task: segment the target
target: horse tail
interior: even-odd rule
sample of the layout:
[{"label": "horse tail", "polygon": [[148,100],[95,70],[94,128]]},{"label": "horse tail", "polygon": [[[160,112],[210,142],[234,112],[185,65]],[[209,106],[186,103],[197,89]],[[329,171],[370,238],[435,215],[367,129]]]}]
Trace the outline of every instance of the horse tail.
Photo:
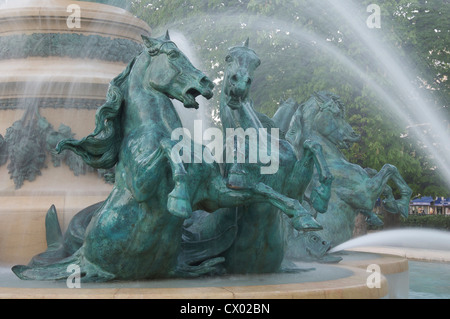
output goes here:
[{"label": "horse tail", "polygon": [[74,277],[78,276],[79,280],[85,282],[98,282],[112,280],[116,276],[101,269],[97,266],[87,261],[83,254],[83,247],[82,247],[72,255],[59,261],[49,265],[40,266],[18,265],[12,267],[12,270],[16,276],[23,280],[58,280],[69,279],[73,276]]},{"label": "horse tail", "polygon": [[118,161],[118,156],[122,139],[122,133],[120,115],[124,98],[123,90],[127,83],[126,81],[137,58],[136,56],[128,65],[124,71],[110,82],[106,97],[106,102],[96,111],[95,124],[96,126],[94,132],[80,140],[70,139],[65,139],[59,142],[55,149],[59,153],[66,149],[72,151],[81,157],[90,166],[96,168],[108,169],[113,167]]},{"label": "horse tail", "polygon": [[62,233],[54,205],[52,205],[48,211],[45,219],[46,231],[46,238],[48,247],[46,251],[33,257],[28,265],[17,265],[12,267],[12,270],[17,277],[24,280],[53,280],[62,279],[68,277],[67,269],[68,265],[76,263],[75,255],[67,257],[64,249]]},{"label": "horse tail", "polygon": [[285,139],[294,147],[294,149],[298,151],[302,149],[301,146],[302,138],[304,137],[302,133],[303,133],[303,122],[302,105],[300,105],[294,113],[293,115],[287,131],[285,135]]},{"label": "horse tail", "polygon": [[68,278],[71,274],[68,270],[70,265],[80,265],[80,259],[78,254],[74,254],[59,261],[48,265],[15,265],[11,269],[16,276],[23,280],[59,280]]}]

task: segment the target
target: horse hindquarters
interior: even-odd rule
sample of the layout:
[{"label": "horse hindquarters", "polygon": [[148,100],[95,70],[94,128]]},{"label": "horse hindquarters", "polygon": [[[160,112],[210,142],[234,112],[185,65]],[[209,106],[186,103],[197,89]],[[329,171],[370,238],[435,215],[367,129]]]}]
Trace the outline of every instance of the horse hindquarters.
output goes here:
[{"label": "horse hindquarters", "polygon": [[225,266],[228,273],[268,273],[277,272],[280,268],[284,255],[285,250],[284,231],[281,224],[281,215],[278,211],[268,204],[254,204],[245,208],[241,207],[239,209],[238,232],[235,240],[231,247],[221,256],[225,256]]},{"label": "horse hindquarters", "polygon": [[137,279],[166,277],[174,270],[180,246],[180,242],[182,227],[183,219],[172,216],[165,210],[158,207],[158,203],[139,203],[131,196],[130,191],[114,189],[101,212],[95,216],[89,227],[83,248],[85,257],[89,262],[98,266],[104,271],[113,274],[118,279]]}]

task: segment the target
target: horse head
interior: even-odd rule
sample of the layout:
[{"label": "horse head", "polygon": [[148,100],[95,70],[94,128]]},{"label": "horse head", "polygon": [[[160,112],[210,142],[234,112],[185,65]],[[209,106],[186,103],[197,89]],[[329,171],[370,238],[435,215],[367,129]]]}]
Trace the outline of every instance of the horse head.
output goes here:
[{"label": "horse head", "polygon": [[225,72],[224,81],[223,93],[226,97],[226,104],[232,109],[238,109],[242,101],[248,99],[249,92],[253,78],[254,70],[259,66],[261,62],[255,51],[254,51],[248,47],[249,40],[247,39],[243,45],[230,48],[228,54],[225,59],[226,63],[227,63]]},{"label": "horse head", "polygon": [[349,148],[350,144],[359,141],[360,135],[355,132],[351,126],[345,119],[345,106],[340,100],[338,96],[328,92],[318,92],[313,94],[310,100],[300,106],[297,110],[292,119],[288,134],[287,134],[293,144],[298,147],[301,141],[315,134],[321,136],[330,142],[338,148],[343,149]]},{"label": "horse head", "polygon": [[348,149],[351,143],[354,143],[360,140],[360,135],[355,132],[351,126],[345,119],[345,105],[340,101],[338,96],[328,93],[319,92],[315,94],[315,98],[319,107],[319,111],[316,116],[314,122],[314,129],[323,136],[325,137],[339,148]]},{"label": "horse head", "polygon": [[151,38],[142,36],[145,45],[147,49],[146,51],[150,57],[150,63],[143,77],[144,85],[154,89],[165,94],[170,98],[174,98],[182,102],[186,108],[198,108],[199,106],[195,99],[199,94],[210,100],[212,96],[213,83],[202,72],[195,68],[189,60],[178,48],[175,43],[170,40],[168,31],[165,36],[158,38]]}]

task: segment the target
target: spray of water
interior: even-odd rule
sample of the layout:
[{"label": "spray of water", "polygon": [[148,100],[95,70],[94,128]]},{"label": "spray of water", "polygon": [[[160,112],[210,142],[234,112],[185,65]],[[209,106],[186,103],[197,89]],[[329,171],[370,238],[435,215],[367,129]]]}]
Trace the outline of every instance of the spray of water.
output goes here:
[{"label": "spray of water", "polygon": [[382,246],[387,246],[413,248],[450,251],[450,232],[423,228],[409,228],[407,229],[399,229],[382,231],[355,238],[341,244],[331,249],[329,253],[332,253],[348,249],[359,247]]},{"label": "spray of water", "polygon": [[[317,3],[317,8],[305,8],[300,14],[316,19],[322,12],[319,7],[330,7],[334,13],[322,30],[315,33],[285,19],[285,20],[242,12],[238,14],[232,10],[218,14],[208,14],[204,16],[179,21],[173,25],[180,29],[187,29],[193,32],[210,28],[221,30],[231,30],[244,33],[267,34],[270,41],[282,38],[301,47],[310,47],[312,51],[319,49],[324,56],[331,61],[338,61],[345,70],[342,75],[342,80],[353,86],[364,83],[380,102],[381,106],[404,128],[408,128],[409,132],[418,145],[422,145],[444,178],[450,188],[450,161],[449,152],[441,152],[445,149],[450,136],[440,113],[429,101],[432,100],[425,90],[419,90],[417,86],[417,75],[411,67],[407,57],[401,57],[380,37],[384,32],[390,32],[382,28],[377,32],[368,28],[366,20],[369,15],[364,8],[350,0],[338,1],[324,0]],[[345,27],[351,29],[351,37],[365,47],[368,56],[366,60],[370,62],[370,68],[390,79],[391,87],[382,86],[377,79],[370,78],[366,72],[367,65],[363,65],[344,52],[332,41],[327,41],[327,32],[335,32],[338,25],[345,23]],[[203,42],[211,51],[225,44],[215,42],[206,35]],[[272,63],[265,52],[257,51],[263,61],[263,65],[257,70],[261,72],[271,69],[263,67],[265,63]],[[302,56],[289,56],[280,51],[275,53],[279,59],[302,59]],[[433,135],[424,133],[422,126],[425,122],[432,127]],[[238,43],[226,43],[229,47]],[[295,72],[295,70],[283,70],[283,72]]]},{"label": "spray of water", "polygon": [[[446,147],[450,138],[449,134],[440,115],[432,105],[427,101],[426,93],[420,92],[411,80],[417,78],[410,68],[398,58],[388,46],[381,41],[378,35],[365,26],[366,22],[361,16],[360,12],[354,2],[350,0],[336,1],[332,1],[326,0],[329,6],[333,8],[351,27],[358,36],[359,41],[369,48],[371,55],[371,60],[388,73],[395,84],[396,93],[409,103],[406,107],[393,102],[388,104],[399,119],[403,119],[410,128],[415,138],[422,142],[444,176],[449,187],[450,185],[450,159],[447,152],[443,155],[440,148]],[[429,123],[433,129],[434,135],[432,140],[428,135],[424,134],[418,125],[416,125],[422,123]],[[409,119],[405,119],[405,115],[411,116]],[[405,108],[409,113],[405,114]]]},{"label": "spray of water", "polygon": [[[193,139],[200,144],[202,143],[201,136],[193,136],[194,128],[194,120],[201,120],[203,124],[203,128],[206,129],[211,122],[209,119],[210,115],[210,109],[208,101],[203,98],[198,98],[197,101],[199,105],[199,109],[188,109],[184,107],[182,103],[176,100],[172,101],[180,117],[183,127],[189,130]],[[204,68],[200,60],[196,51],[190,42],[183,33],[176,30],[170,30],[170,37],[172,41],[174,41],[181,51],[185,54],[195,67],[204,72]]]}]

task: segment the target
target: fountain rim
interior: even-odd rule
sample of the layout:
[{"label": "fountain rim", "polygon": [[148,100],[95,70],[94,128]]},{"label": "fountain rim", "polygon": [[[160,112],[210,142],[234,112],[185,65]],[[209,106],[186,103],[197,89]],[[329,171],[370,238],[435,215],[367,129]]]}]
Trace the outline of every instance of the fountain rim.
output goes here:
[{"label": "fountain rim", "polygon": [[[146,35],[151,33],[151,28],[142,20],[134,16],[129,12],[121,8],[109,5],[82,1],[62,0],[53,0],[47,5],[42,3],[42,1],[31,0],[29,1],[17,1],[4,7],[0,7],[0,36],[6,36],[22,34],[30,35],[34,33],[73,33],[89,35],[97,35],[114,38],[122,38],[131,40],[141,43],[141,33]],[[71,5],[76,5],[80,7],[81,28],[68,28],[67,21],[71,13],[67,8]]]},{"label": "fountain rim", "polygon": [[89,299],[93,298],[112,299],[229,299],[379,299],[387,296],[389,292],[387,278],[382,274],[380,288],[372,289],[367,286],[367,279],[368,273],[360,267],[354,267],[343,265],[334,265],[332,266],[351,271],[350,276],[332,280],[285,284],[263,285],[235,286],[200,287],[162,288],[81,288],[77,289],[59,288],[18,288],[0,287],[0,299],[41,299],[45,298],[56,299]]}]

